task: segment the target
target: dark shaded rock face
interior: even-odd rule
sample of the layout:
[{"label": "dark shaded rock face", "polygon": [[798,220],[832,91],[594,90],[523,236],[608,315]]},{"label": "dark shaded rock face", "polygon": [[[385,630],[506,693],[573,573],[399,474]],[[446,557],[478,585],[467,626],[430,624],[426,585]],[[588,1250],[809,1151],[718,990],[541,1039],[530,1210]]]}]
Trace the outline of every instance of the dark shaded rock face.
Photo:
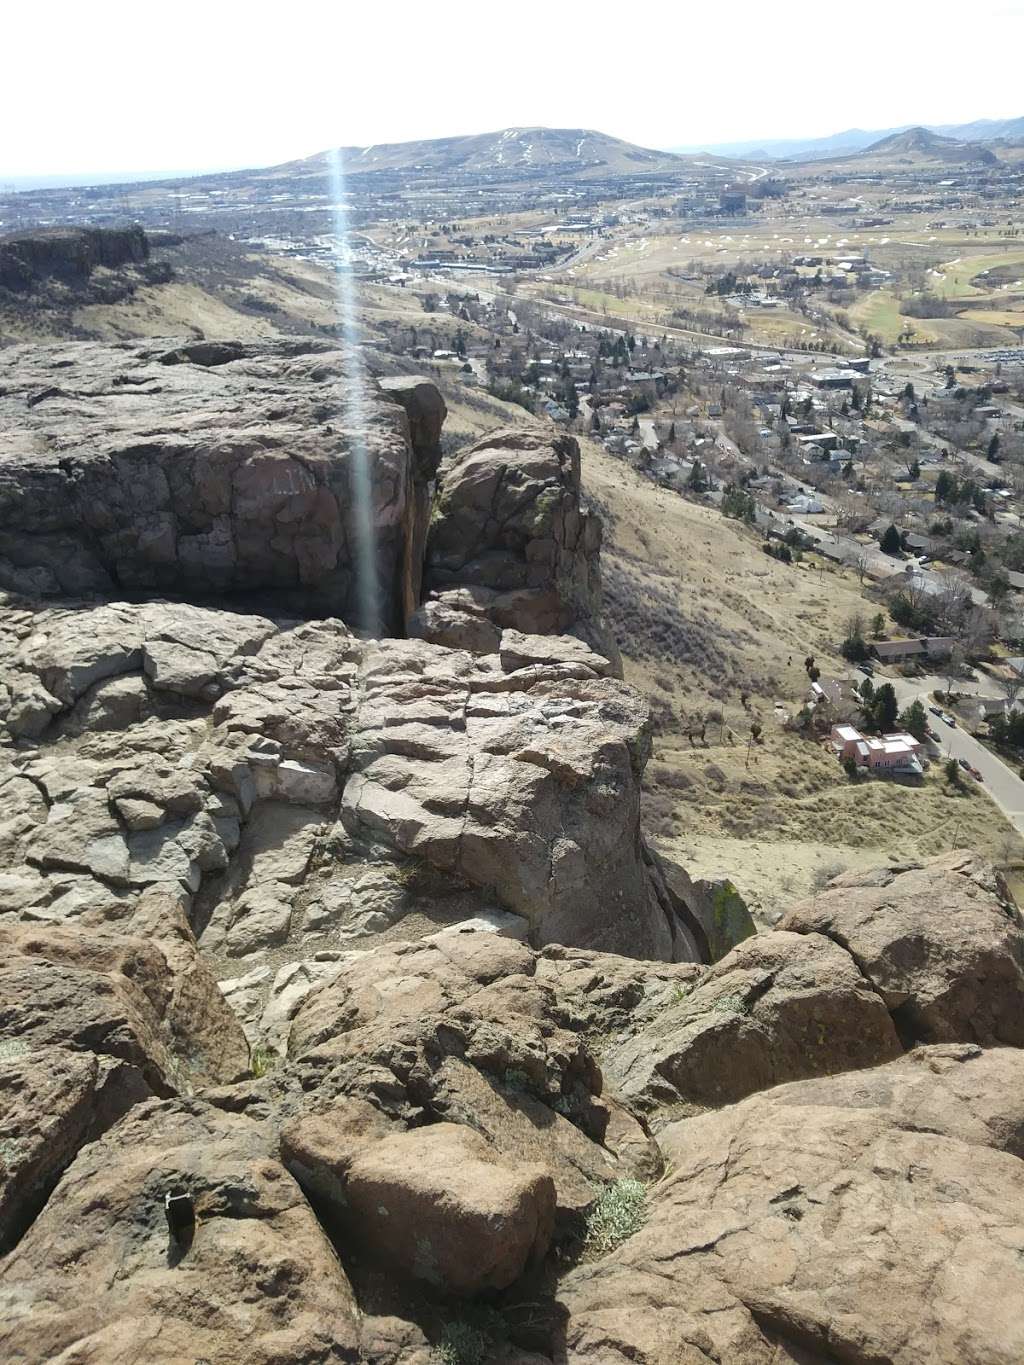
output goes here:
[{"label": "dark shaded rock face", "polygon": [[16,293],[29,292],[42,281],[52,278],[74,283],[87,279],[97,265],[113,269],[124,265],[142,263],[149,258],[149,243],[143,230],[137,226],[126,228],[69,228],[42,230],[0,236],[0,287]]},{"label": "dark shaded rock face", "polygon": [[[335,615],[394,635],[416,604],[432,468],[444,405],[431,385],[404,390],[391,400],[371,381],[365,385],[358,438],[347,426],[355,409],[343,399],[355,383],[344,356],[316,342],[198,343],[176,349],[95,345],[8,348],[0,359],[0,586],[33,593],[167,594],[194,599],[249,593],[297,615]],[[356,581],[360,539],[366,522],[374,527],[371,556],[376,621],[363,621],[365,597]],[[370,506],[358,505],[359,463],[364,463]]]}]

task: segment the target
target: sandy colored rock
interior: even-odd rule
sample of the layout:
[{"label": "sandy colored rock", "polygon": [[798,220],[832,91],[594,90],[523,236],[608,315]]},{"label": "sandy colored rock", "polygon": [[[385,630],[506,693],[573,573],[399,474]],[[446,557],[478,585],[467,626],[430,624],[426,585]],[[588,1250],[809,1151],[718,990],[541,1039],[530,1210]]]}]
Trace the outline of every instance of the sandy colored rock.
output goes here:
[{"label": "sandy colored rock", "polygon": [[[39,1365],[61,1357],[124,1365],[137,1361],[178,1363],[205,1358],[232,1365],[356,1360],[357,1312],[347,1278],[296,1183],[274,1156],[272,1134],[247,1118],[192,1101],[142,1104],[102,1138],[81,1151],[34,1225],[0,1268],[0,1357],[27,1365]],[[197,1226],[190,1245],[171,1243],[162,1204],[169,1188],[186,1188],[194,1202]]]},{"label": "sandy colored rock", "polygon": [[73,927],[0,924],[3,964],[0,968],[0,1037],[33,1047],[56,1046],[118,1059],[138,1069],[154,1092],[167,1095],[196,1084],[233,1080],[246,1069],[248,1052],[239,1024],[224,1001],[207,967],[199,960],[186,925],[162,924],[163,938],[134,937],[83,919]]},{"label": "sandy colored rock", "polygon": [[798,935],[779,931],[754,936],[733,949],[691,987],[681,986],[658,1014],[628,1036],[608,1043],[602,1051],[603,1069],[615,1092],[645,1110],[720,1106],[783,1082],[869,1066],[894,1059],[903,1050],[885,1004],[846,952],[821,935]]},{"label": "sandy colored rock", "polygon": [[907,868],[879,869],[842,876],[811,901],[793,908],[779,927],[824,934],[843,946],[884,999],[905,1042],[975,1041],[984,1045],[1001,1043],[1024,1047],[1024,930],[1018,910],[1001,892],[992,866],[962,850]]},{"label": "sandy colored rock", "polygon": [[605,1258],[571,1272],[561,1286],[558,1305],[567,1318],[553,1349],[554,1361],[608,1365],[641,1359],[649,1365],[696,1365],[715,1357],[742,1365],[772,1365],[778,1361],[888,1361],[895,1365],[1012,1365],[1024,1350],[1023,1300],[1024,1166],[1018,1156],[1024,1055],[1017,1050],[951,1046],[923,1049],[884,1067],[777,1087],[724,1110],[670,1126],[660,1137],[673,1172],[651,1192],[649,1218],[641,1230]]},{"label": "sandy colored rock", "polygon": [[495,595],[487,613],[495,624],[530,634],[555,634],[573,631],[613,663],[613,668],[621,677],[621,664],[615,644],[600,623],[600,521],[581,506],[579,446],[572,436],[510,429],[492,433],[458,455],[443,472],[440,497],[430,524],[424,585],[428,591],[442,592],[465,586],[490,589]]},{"label": "sandy colored rock", "polygon": [[450,1293],[471,1294],[486,1289],[503,1289],[513,1283],[528,1265],[545,1255],[553,1227],[555,1195],[552,1180],[540,1167],[517,1166],[499,1157],[474,1130],[460,1125],[442,1123],[386,1137],[356,1154],[348,1170],[344,1188],[352,1227],[371,1254],[399,1270]]}]

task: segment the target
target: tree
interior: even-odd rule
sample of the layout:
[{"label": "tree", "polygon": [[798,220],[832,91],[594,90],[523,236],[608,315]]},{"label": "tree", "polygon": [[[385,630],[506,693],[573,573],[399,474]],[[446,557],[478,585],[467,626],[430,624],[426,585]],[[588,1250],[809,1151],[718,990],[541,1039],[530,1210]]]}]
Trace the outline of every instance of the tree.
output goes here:
[{"label": "tree", "polygon": [[1000,463],[1000,438],[998,433],[994,433],[992,436],[987,448],[987,457],[990,462]]},{"label": "tree", "polygon": [[961,787],[961,771],[959,765],[955,759],[949,758],[944,766],[944,774],[948,783],[955,788]]},{"label": "tree", "polygon": [[859,613],[855,613],[850,618],[847,624],[846,635],[840,645],[840,653],[851,662],[862,662],[869,657],[869,649],[864,639],[864,631],[863,618]]},{"label": "tree", "polygon": [[901,539],[900,534],[895,525],[891,524],[881,536],[880,547],[883,552],[890,555],[895,555],[899,553],[901,549]]},{"label": "tree", "polygon": [[999,680],[1000,686],[1006,698],[1009,708],[1013,710],[1024,684],[1024,677],[1012,670],[1010,673]]},{"label": "tree", "polygon": [[865,726],[880,733],[892,732],[896,724],[898,715],[898,705],[894,689],[890,683],[885,683],[875,691],[871,699],[861,706]]},{"label": "tree", "polygon": [[927,714],[923,705],[920,700],[915,700],[898,717],[901,728],[922,742],[925,740],[928,726]]},{"label": "tree", "polygon": [[884,613],[878,612],[872,619],[871,632],[873,640],[880,640],[885,636],[886,623]]},{"label": "tree", "polygon": [[699,460],[695,459],[692,466],[687,482],[688,487],[695,492],[702,492],[706,490],[707,486],[705,471]]}]

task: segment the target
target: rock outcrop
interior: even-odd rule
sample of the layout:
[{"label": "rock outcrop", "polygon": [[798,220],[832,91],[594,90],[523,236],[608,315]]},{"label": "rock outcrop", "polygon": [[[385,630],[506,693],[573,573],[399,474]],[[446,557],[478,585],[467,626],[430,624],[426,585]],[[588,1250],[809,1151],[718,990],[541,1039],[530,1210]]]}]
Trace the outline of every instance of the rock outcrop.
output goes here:
[{"label": "rock outcrop", "polygon": [[559,1290],[552,1361],[611,1365],[642,1360],[649,1365],[697,1365],[710,1359],[757,1365],[780,1361],[958,1365],[1013,1365],[1024,1352],[1024,1264],[1021,1259],[1024,1164],[1020,1158],[1024,1052],[951,1045],[925,1048],[887,1066],[778,1087],[726,1109],[673,1125],[659,1138],[673,1170],[652,1195],[648,1223],[618,1250],[569,1274]]},{"label": "rock outcrop", "polygon": [[[7,348],[0,355],[0,585],[28,593],[168,593],[196,600],[233,594],[253,594],[297,615],[333,614],[393,635],[417,603],[434,439],[443,404],[429,385],[400,389],[394,400],[368,380],[354,409],[355,378],[342,354],[313,339],[252,344],[199,342],[180,347],[80,345]],[[372,527],[367,587],[357,582],[361,544]],[[352,412],[358,412],[359,431],[351,430]]]},{"label": "rock outcrop", "polygon": [[[0,1268],[0,1357],[11,1362],[44,1362],[64,1357],[120,1365],[205,1359],[235,1365],[358,1360],[359,1320],[352,1289],[334,1251],[298,1187],[275,1156],[272,1130],[242,1115],[229,1114],[196,1100],[142,1103],[99,1140],[83,1149],[36,1222]],[[169,1235],[164,1204],[167,1193],[186,1190],[194,1207],[194,1229],[180,1240]]]},{"label": "rock outcrop", "polygon": [[[730,883],[696,883],[644,844],[639,791],[651,741],[646,703],[624,682],[599,620],[598,525],[581,507],[578,451],[570,437],[500,432],[443,467],[443,399],[421,379],[367,385],[365,426],[349,430],[353,394],[344,356],[318,343],[198,341],[176,346],[18,349],[0,353],[0,577],[23,596],[0,599],[0,1359],[18,1362],[436,1365],[437,1360],[513,1365],[667,1365],[714,1360],[736,1365],[1010,1365],[1024,1357],[1024,925],[1000,878],[969,854],[844,876],[760,935]],[[378,624],[414,638],[359,638],[355,466],[365,462],[377,535]]]},{"label": "rock outcrop", "polygon": [[506,628],[529,634],[575,634],[588,643],[622,675],[617,647],[600,623],[600,521],[580,506],[580,457],[578,444],[570,435],[553,436],[512,430],[494,432],[458,456],[445,468],[427,542],[426,602],[411,624],[414,632],[436,642],[490,653],[498,640],[493,631]]},{"label": "rock outcrop", "polygon": [[905,1042],[976,1041],[984,1045],[1005,1044],[1024,1047],[1024,945],[1018,913],[990,866],[969,853],[956,851],[928,864],[845,874],[810,903],[792,909],[779,927],[827,936],[850,953],[890,1011]]},{"label": "rock outcrop", "polygon": [[[0,1190],[23,1219],[0,1271],[0,1353],[27,1364],[61,1357],[129,1362],[143,1341],[148,1359],[174,1361],[193,1348],[225,1361],[357,1360],[425,1365],[462,1311],[453,1304],[482,1294],[491,1302],[484,1328],[460,1328],[481,1359],[528,1365],[726,1360],[742,1365],[829,1361],[1010,1365],[1024,1348],[1017,1305],[1024,1295],[1024,1050],[954,1042],[901,1053],[897,1006],[872,986],[851,951],[820,932],[779,931],[746,939],[715,964],[647,962],[576,947],[528,948],[498,918],[294,963],[307,974],[277,1018],[287,1055],[266,1074],[238,1081],[225,1070],[191,1098],[154,1004],[118,1005],[127,1024],[114,1036],[100,1015],[44,1007],[19,1056],[0,1043],[8,1116],[0,1124],[5,1161],[14,1132],[24,1163]],[[961,971],[966,985],[995,913],[1008,925],[1002,951],[1013,960],[1024,935],[986,868],[945,858],[890,883],[890,919],[905,922],[921,889],[950,904],[969,875],[974,920],[955,919],[903,979],[906,991],[920,993],[943,946],[947,992]],[[149,1001],[147,946],[121,937],[143,914],[108,908],[61,924],[8,921],[9,939],[24,951],[52,936],[52,968],[86,959],[92,971],[117,969]],[[604,1239],[592,1245],[584,1229],[604,1199],[647,1186],[642,1213],[621,1223],[606,1212]],[[104,1066],[135,1071],[140,1088],[97,1125]],[[172,1190],[187,1193],[196,1220],[183,1241],[168,1232],[162,1198]],[[60,945],[81,934],[78,954]]]},{"label": "rock outcrop", "polygon": [[125,228],[55,228],[0,234],[0,288],[19,293],[30,291],[37,283],[52,278],[71,283],[87,279],[98,266],[114,269],[124,265],[145,262],[149,257],[149,241],[140,226]]},{"label": "rock outcrop", "polygon": [[14,745],[0,774],[7,805],[0,843],[9,873],[0,880],[0,907],[19,918],[63,924],[100,907],[112,919],[127,916],[146,887],[178,895],[201,930],[206,955],[249,1001],[255,1023],[278,975],[319,953],[343,951],[407,921],[423,930],[483,913],[510,913],[530,939],[642,952],[648,958],[697,960],[702,953],[682,905],[664,900],[645,857],[639,826],[639,785],[650,747],[646,705],[578,641],[567,653],[511,631],[508,651],[483,657],[418,641],[360,641],[339,620],[297,624],[179,604],[80,603],[50,610],[8,610],[0,720]]}]

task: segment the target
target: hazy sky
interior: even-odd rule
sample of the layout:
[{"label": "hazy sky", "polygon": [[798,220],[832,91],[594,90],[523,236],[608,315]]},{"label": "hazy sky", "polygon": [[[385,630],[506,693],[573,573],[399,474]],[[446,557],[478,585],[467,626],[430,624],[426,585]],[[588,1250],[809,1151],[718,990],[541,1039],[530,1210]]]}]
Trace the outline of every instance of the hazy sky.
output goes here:
[{"label": "hazy sky", "polygon": [[951,122],[1024,115],[1024,0],[858,0],[845,4],[808,0],[726,3],[519,0],[499,6],[487,0],[321,2],[317,0],[181,0],[158,6],[123,0],[52,0],[48,6],[5,5],[0,90],[0,178],[54,173],[201,169],[269,164],[340,144],[356,145],[493,130],[509,125],[588,126],[652,147],[827,133],[853,126],[880,128],[908,122]]}]

